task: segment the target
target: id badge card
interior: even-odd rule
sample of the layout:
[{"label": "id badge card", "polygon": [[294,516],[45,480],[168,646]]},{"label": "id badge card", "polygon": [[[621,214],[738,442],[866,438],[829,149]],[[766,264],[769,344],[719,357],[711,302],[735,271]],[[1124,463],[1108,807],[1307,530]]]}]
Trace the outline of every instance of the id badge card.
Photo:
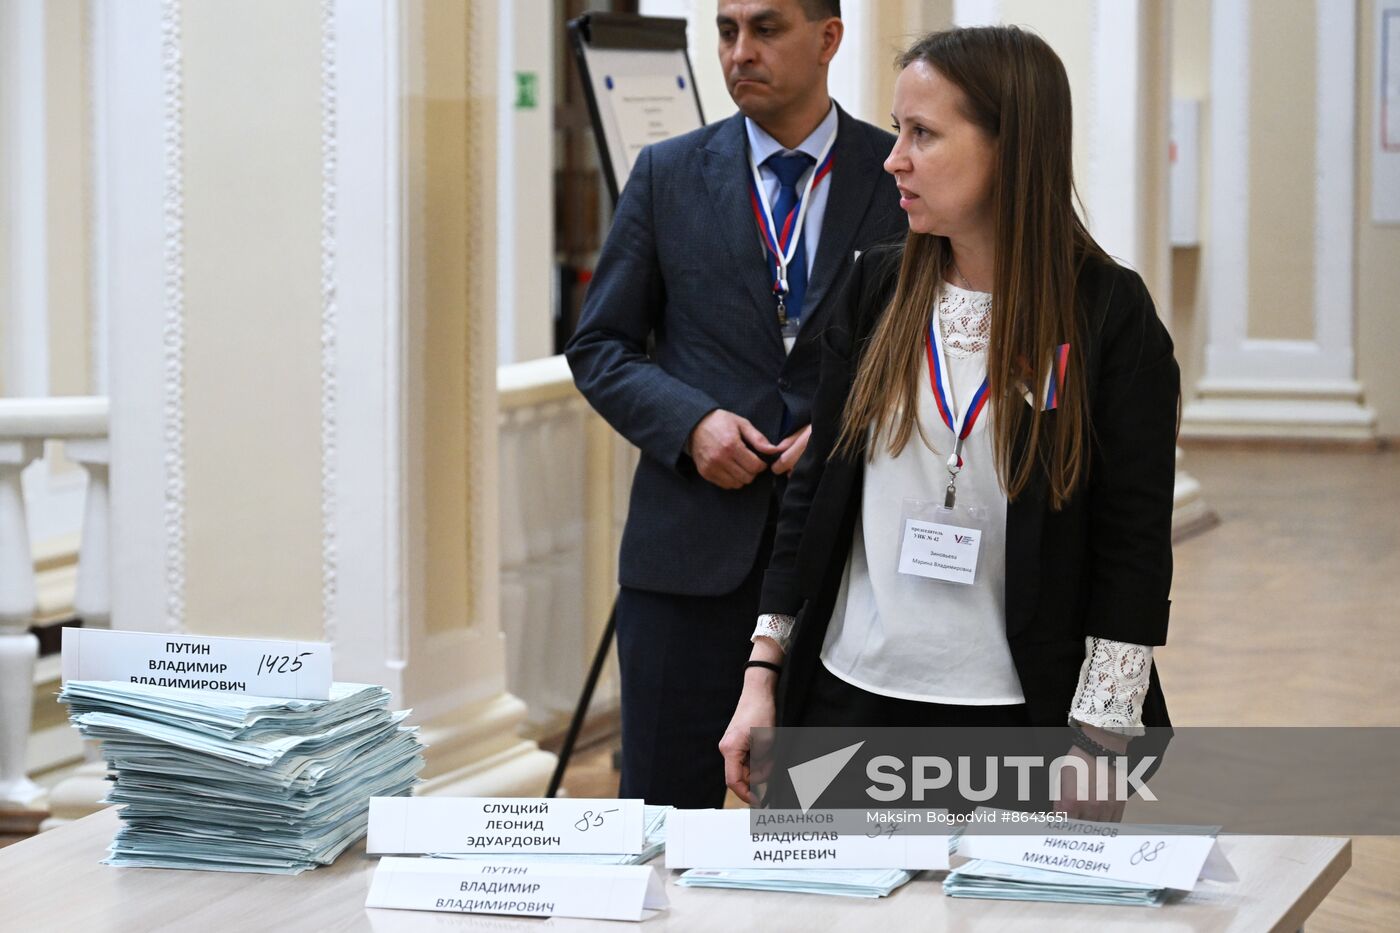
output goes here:
[{"label": "id badge card", "polygon": [[940,501],[904,499],[901,512],[898,571],[904,574],[956,584],[970,585],[975,582],[981,542],[989,516],[987,508],[960,502],[953,508],[946,508]]},{"label": "id badge card", "polygon": [[801,324],[801,318],[786,317],[781,324],[781,333],[786,353],[791,352],[795,344]]}]

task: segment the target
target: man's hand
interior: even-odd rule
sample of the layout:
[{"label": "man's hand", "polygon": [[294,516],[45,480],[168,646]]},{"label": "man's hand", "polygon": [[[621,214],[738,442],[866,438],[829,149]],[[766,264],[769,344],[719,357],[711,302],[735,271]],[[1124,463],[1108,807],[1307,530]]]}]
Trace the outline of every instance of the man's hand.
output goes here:
[{"label": "man's hand", "polygon": [[757,454],[781,455],[785,448],[771,444],[763,434],[746,419],[728,411],[717,409],[704,417],[692,431],[685,450],[693,459],[701,476],[709,482],[724,489],[739,489],[749,484],[759,474],[767,469],[767,464]]},{"label": "man's hand", "polygon": [[782,440],[777,446],[783,452],[779,459],[772,464],[772,472],[779,475],[787,474],[793,470],[805,451],[811,433],[811,425],[810,423]]}]

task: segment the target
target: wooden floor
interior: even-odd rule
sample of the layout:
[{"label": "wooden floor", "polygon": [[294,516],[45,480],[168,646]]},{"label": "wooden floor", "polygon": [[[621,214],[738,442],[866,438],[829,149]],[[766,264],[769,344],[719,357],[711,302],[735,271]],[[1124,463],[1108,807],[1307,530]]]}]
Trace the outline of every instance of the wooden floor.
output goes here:
[{"label": "wooden floor", "polygon": [[[1176,544],[1170,643],[1155,654],[1174,722],[1181,725],[1349,725],[1400,726],[1400,482],[1400,450],[1289,449],[1187,444],[1184,467],[1200,481],[1207,501],[1218,513],[1221,524]],[[1352,869],[1306,925],[1309,932],[1400,930],[1400,838],[1355,837]],[[578,755],[564,783],[574,796],[613,795],[618,783],[610,762],[613,743],[602,743]]]}]

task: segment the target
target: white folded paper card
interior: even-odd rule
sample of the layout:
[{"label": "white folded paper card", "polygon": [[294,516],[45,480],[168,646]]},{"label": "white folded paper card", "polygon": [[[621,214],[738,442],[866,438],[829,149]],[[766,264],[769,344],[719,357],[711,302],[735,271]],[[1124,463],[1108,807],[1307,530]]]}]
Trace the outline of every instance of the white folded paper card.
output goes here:
[{"label": "white folded paper card", "polygon": [[644,802],[638,799],[410,797],[375,797],[370,800],[367,851],[372,854],[406,854],[491,852],[588,853],[631,854],[642,852],[645,825]]},{"label": "white folded paper card", "polygon": [[332,676],[329,643],[179,635],[78,628],[62,629],[62,680],[111,681],[282,698],[328,699]]},{"label": "white folded paper card", "polygon": [[650,866],[589,865],[572,863],[492,863],[420,858],[386,857],[378,862],[364,906],[374,908],[567,917],[638,921],[644,918],[645,912],[668,907],[663,881]]},{"label": "white folded paper card", "polygon": [[824,825],[822,814],[807,814],[804,821],[766,828],[758,834],[751,830],[749,810],[672,810],[667,819],[666,867],[675,868],[734,869],[756,867],[769,868],[948,869],[948,835],[905,833],[895,826],[873,827],[870,834],[839,835]]},{"label": "white folded paper card", "polygon": [[1070,820],[1055,832],[1040,834],[985,835],[972,830],[958,839],[957,853],[962,856],[1100,878],[1150,884],[1157,887],[1188,891],[1193,890],[1198,880],[1233,881],[1239,879],[1210,828],[1202,828],[1202,834],[1190,835],[1181,832],[1187,827],[1173,827],[1171,832],[1163,832],[1165,827]]}]

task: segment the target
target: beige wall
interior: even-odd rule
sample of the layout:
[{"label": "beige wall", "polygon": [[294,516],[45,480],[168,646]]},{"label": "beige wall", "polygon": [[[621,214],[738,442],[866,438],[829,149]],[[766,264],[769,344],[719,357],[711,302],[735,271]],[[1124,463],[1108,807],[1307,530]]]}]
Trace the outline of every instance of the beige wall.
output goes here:
[{"label": "beige wall", "polygon": [[1357,191],[1357,374],[1365,389],[1367,402],[1377,413],[1379,434],[1390,437],[1400,436],[1400,366],[1396,366],[1396,355],[1400,350],[1400,225],[1378,225],[1371,222],[1371,167],[1376,115],[1374,90],[1377,67],[1375,17],[1375,0],[1362,2],[1359,17],[1360,33],[1358,99],[1358,125],[1359,169]]},{"label": "beige wall", "polygon": [[47,151],[46,160],[48,175],[47,207],[49,392],[53,395],[77,395],[90,393],[90,245],[89,207],[91,191],[87,141],[88,101],[87,38],[84,0],[50,0],[45,5],[47,17],[46,71]]},{"label": "beige wall", "polygon": [[[184,329],[186,608],[191,630],[270,635],[311,640],[321,636],[320,397],[320,23],[317,5],[253,0],[241,3],[187,3],[183,5]],[[278,618],[267,618],[267,607],[278,607]]]},{"label": "beige wall", "polygon": [[1249,262],[1249,338],[1307,340],[1314,339],[1314,264],[1317,52],[1314,2],[1296,4],[1286,16],[1276,4],[1255,1],[1250,9],[1250,55]]}]

